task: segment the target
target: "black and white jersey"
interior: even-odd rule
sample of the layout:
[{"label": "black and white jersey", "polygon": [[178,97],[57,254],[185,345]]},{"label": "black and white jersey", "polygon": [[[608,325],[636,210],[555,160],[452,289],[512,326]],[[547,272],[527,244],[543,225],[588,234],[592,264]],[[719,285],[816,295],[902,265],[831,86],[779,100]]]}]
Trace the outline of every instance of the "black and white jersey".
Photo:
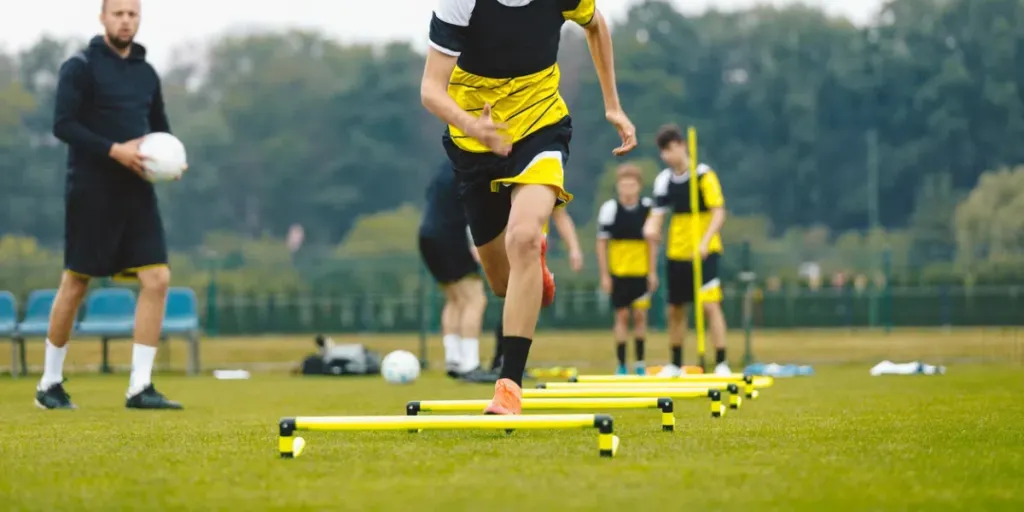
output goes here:
[{"label": "black and white jersey", "polygon": [[[439,0],[430,24],[430,46],[441,53],[459,58],[447,91],[466,112],[480,112],[486,102],[490,104],[495,122],[507,124],[513,143],[540,129],[557,123],[568,115],[568,108],[559,93],[560,74],[557,59],[562,26],[568,20],[584,26],[590,23],[596,11],[595,0]],[[469,137],[453,126],[449,126],[450,137],[461,150],[477,153],[490,151],[485,145]]]}]

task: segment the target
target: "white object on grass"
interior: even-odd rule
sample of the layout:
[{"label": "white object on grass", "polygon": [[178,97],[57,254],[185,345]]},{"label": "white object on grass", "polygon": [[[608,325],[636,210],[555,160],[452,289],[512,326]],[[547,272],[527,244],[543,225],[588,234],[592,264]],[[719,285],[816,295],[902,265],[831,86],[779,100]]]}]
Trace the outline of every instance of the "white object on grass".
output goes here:
[{"label": "white object on grass", "polygon": [[946,370],[944,366],[938,366],[926,364],[918,361],[906,363],[896,363],[886,360],[875,365],[870,371],[871,376],[888,375],[911,375],[918,374],[929,375],[944,374]]},{"label": "white object on grass", "polygon": [[390,353],[386,355],[381,364],[381,374],[387,382],[394,384],[403,384],[412,382],[416,380],[420,373],[420,363],[417,357],[408,351],[398,350]]}]

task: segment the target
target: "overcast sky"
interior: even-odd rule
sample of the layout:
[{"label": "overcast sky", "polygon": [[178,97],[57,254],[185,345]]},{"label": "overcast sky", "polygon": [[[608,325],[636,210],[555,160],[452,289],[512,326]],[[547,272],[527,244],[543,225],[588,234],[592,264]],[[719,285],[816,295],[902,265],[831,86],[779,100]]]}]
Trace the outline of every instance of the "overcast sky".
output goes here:
[{"label": "overcast sky", "polygon": [[[381,41],[391,39],[406,39],[422,46],[431,11],[437,0],[143,0],[143,21],[138,40],[149,48],[151,60],[159,67],[166,66],[173,48],[189,41],[200,41],[218,33],[233,29],[301,27],[318,29],[342,41]],[[8,51],[24,49],[45,34],[86,39],[99,31],[98,13],[101,0],[0,0],[0,47]],[[858,23],[866,23],[880,4],[880,0],[804,0],[803,3],[823,6],[831,13],[845,15]],[[735,9],[759,3],[788,4],[791,0],[671,0],[685,12],[700,12],[711,6],[723,9]],[[598,0],[598,7],[613,19],[621,18],[631,5],[643,0]]]}]

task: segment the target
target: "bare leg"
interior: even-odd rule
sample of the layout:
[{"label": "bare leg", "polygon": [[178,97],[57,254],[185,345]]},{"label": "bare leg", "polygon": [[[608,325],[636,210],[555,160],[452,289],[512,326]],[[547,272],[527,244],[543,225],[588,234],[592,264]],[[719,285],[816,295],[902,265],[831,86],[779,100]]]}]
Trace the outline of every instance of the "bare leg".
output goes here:
[{"label": "bare leg", "polygon": [[129,385],[129,394],[135,394],[151,384],[153,364],[160,338],[170,280],[170,269],[164,265],[141,270],[138,275],[140,286],[135,318],[132,372]]},{"label": "bare leg", "polygon": [[482,327],[482,318],[486,307],[487,301],[482,282],[476,275],[470,275],[456,283],[456,292],[459,296],[460,311],[459,324],[457,328],[460,335],[461,364],[464,372],[470,372],[480,367],[479,340]]},{"label": "bare leg", "polygon": [[506,233],[502,232],[494,239],[477,248],[480,261],[489,285],[496,296],[505,297],[509,283],[510,269],[508,256],[506,250]]},{"label": "bare leg", "polygon": [[626,365],[626,358],[630,308],[620,308],[615,311],[613,332],[616,344],[616,354],[619,373],[624,373]]},{"label": "bare leg", "polygon": [[716,302],[709,302],[704,304],[705,315],[708,323],[708,329],[711,340],[716,350],[716,365],[727,362],[726,351],[726,340],[727,324],[720,303]]},{"label": "bare leg", "polygon": [[46,343],[44,373],[39,384],[39,389],[46,389],[63,381],[63,366],[67,351],[67,347],[79,309],[88,289],[89,278],[65,271],[62,275],[59,287],[51,309]]},{"label": "bare leg", "polygon": [[442,287],[445,298],[445,303],[442,310],[441,323],[446,369],[450,375],[459,372],[461,356],[459,331],[460,311],[459,297],[454,283]]},{"label": "bare leg", "polygon": [[633,316],[633,321],[635,350],[637,370],[638,374],[645,366],[645,342],[648,320],[648,313],[646,308],[636,308],[632,310]]},{"label": "bare leg", "polygon": [[688,310],[688,306],[680,305],[669,305],[668,311],[668,315],[670,346],[672,354],[672,364],[681,367],[683,363],[682,351],[686,330],[686,322]]}]

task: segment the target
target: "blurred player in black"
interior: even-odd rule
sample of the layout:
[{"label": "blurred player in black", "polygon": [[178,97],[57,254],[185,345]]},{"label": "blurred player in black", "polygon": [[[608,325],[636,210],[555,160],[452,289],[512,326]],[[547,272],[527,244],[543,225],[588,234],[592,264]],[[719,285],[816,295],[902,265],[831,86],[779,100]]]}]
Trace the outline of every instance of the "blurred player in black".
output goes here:
[{"label": "blurred player in black", "polygon": [[629,321],[633,320],[636,361],[634,371],[640,375],[646,374],[645,360],[645,339],[650,298],[658,284],[656,264],[656,245],[643,237],[643,227],[652,207],[652,199],[642,196],[642,176],[640,168],[632,164],[624,164],[617,169],[616,186],[617,198],[607,200],[601,207],[598,214],[597,256],[602,289],[610,295],[615,316],[614,323],[614,332],[618,365],[617,374],[627,375],[626,356]]},{"label": "blurred player in black", "polygon": [[458,198],[455,177],[449,162],[445,161],[438,168],[427,189],[426,206],[419,229],[419,250],[424,263],[444,293],[445,303],[442,311],[441,322],[447,374],[452,377],[462,377],[474,380],[482,377],[480,370],[479,336],[487,301],[474,247],[469,237],[465,212]]},{"label": "blurred player in black", "polygon": [[139,0],[104,0],[100,18],[106,33],[92,39],[88,47],[67,60],[60,68],[55,103],[54,135],[68,145],[64,270],[51,313],[45,352],[45,370],[36,392],[36,406],[47,409],[70,409],[75,407],[63,387],[63,366],[73,325],[91,278],[102,277],[138,279],[140,286],[135,317],[132,368],[126,400],[128,409],[181,409],[181,405],[165,398],[150,382],[161,331],[170,276],[164,230],[153,185],[145,179],[139,145],[144,136],[153,132],[170,132],[158,74],[146,60],[146,49],[133,41],[140,24],[141,8]]}]

